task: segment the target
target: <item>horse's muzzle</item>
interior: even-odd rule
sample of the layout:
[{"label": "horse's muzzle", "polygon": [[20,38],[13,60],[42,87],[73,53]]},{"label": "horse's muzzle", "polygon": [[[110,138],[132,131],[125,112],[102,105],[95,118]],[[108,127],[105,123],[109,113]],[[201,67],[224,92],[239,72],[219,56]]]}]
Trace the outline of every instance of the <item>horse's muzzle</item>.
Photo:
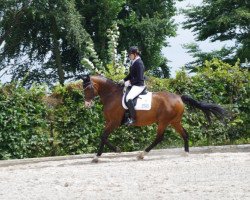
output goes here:
[{"label": "horse's muzzle", "polygon": [[85,101],[85,107],[88,108],[92,107],[93,105],[93,101]]}]

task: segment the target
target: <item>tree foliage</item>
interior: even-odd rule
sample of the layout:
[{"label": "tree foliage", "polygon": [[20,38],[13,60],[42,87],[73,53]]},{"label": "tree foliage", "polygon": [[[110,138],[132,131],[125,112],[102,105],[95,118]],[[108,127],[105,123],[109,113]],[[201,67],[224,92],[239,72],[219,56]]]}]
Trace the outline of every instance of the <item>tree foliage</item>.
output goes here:
[{"label": "tree foliage", "polygon": [[119,27],[120,25],[121,36],[119,42],[119,50],[124,49],[130,46],[138,46],[142,53],[142,57],[145,65],[147,69],[153,70],[161,66],[165,68],[164,64],[166,61],[162,56],[160,52],[163,46],[166,46],[166,37],[175,36],[176,30],[176,26],[171,18],[175,15],[176,9],[174,5],[175,1],[173,0],[166,1],[162,0],[128,0],[126,4],[121,11],[118,16],[120,20]]},{"label": "tree foliage", "polygon": [[232,47],[230,48],[225,46],[223,47],[219,50],[214,50],[210,52],[205,52],[200,49],[197,43],[190,43],[188,44],[184,44],[183,46],[186,50],[187,48],[187,53],[191,54],[194,59],[195,57],[195,60],[186,64],[185,63],[185,67],[193,72],[197,72],[198,69],[205,66],[206,65],[204,65],[206,61],[211,60],[215,58],[219,59],[225,62],[232,64],[236,62],[233,54],[235,53],[234,49],[236,48]]},{"label": "tree foliage", "polygon": [[249,28],[250,20],[250,2],[245,0],[203,0],[203,2],[201,5],[192,7],[188,9],[184,10],[184,12],[188,19],[184,23],[184,28],[188,29],[192,29],[197,35],[197,40],[202,41],[208,39],[212,41],[219,41],[234,40],[236,43],[236,60],[238,56],[243,62],[246,57],[249,61],[250,57],[250,26]]},{"label": "tree foliage", "polygon": [[[7,0],[8,4],[2,3],[1,6],[2,8],[0,26],[1,31],[4,41],[2,50],[0,60],[4,67],[11,65],[10,73],[11,73],[14,79],[19,79],[27,74],[26,80],[31,82],[35,80],[40,82],[44,81],[48,83],[57,79],[62,85],[66,78],[76,72],[76,70],[81,70],[80,59],[84,56],[97,59],[95,52],[93,52],[91,47],[92,41],[89,35],[82,25],[83,18],[77,10],[75,0],[66,1],[66,0],[51,1],[47,0],[39,1],[30,1],[28,5],[26,5],[27,1],[21,1],[18,3],[13,0]],[[12,28],[13,20],[16,27]],[[11,34],[7,31],[11,29]]]},{"label": "tree foliage", "polygon": [[54,1],[48,0],[37,1],[31,0],[24,0],[18,1],[12,0],[8,0],[0,3],[1,12],[0,21],[0,60],[1,66],[0,70],[4,70],[12,75],[12,79],[17,80],[26,77],[25,84],[30,84],[35,81],[40,83],[45,82],[48,84],[58,81],[62,84],[68,79],[74,77],[77,73],[82,72],[88,68],[80,62],[84,59],[88,60],[94,64],[95,68],[99,69],[103,69],[108,62],[108,44],[109,40],[107,30],[111,28],[114,23],[118,23],[120,34],[118,50],[120,52],[128,49],[128,46],[137,45],[141,48],[143,57],[145,64],[149,69],[161,66],[166,67],[160,52],[167,36],[169,37],[175,35],[175,27],[171,18],[175,13],[174,0],[134,1],[128,1],[122,0],[118,1],[110,0],[92,1],[88,0],[84,1],[78,0],[58,0]]}]

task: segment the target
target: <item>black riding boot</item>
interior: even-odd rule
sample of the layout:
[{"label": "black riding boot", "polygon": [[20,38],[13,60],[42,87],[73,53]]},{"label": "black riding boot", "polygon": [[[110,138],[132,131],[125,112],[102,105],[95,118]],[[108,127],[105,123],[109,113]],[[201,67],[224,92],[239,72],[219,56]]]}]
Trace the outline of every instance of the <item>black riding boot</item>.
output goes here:
[{"label": "black riding boot", "polygon": [[128,110],[129,108],[130,118],[128,118],[128,121],[124,124],[127,125],[133,125],[135,122],[135,112],[134,105],[132,100],[128,100],[127,104]]}]

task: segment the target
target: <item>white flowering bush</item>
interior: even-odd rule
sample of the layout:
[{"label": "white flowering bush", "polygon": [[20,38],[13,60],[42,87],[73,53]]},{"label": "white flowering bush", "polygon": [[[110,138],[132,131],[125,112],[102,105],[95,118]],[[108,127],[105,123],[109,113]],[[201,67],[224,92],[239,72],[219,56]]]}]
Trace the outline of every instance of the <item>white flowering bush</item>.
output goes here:
[{"label": "white flowering bush", "polygon": [[126,63],[126,59],[127,55],[126,51],[122,51],[119,55],[117,50],[118,44],[118,40],[120,35],[119,28],[116,22],[111,26],[111,28],[107,30],[107,37],[109,38],[108,47],[109,62],[107,66],[108,70],[108,73],[111,75],[120,75],[125,73],[125,68],[124,64]]},{"label": "white flowering bush", "polygon": [[92,73],[104,74],[108,77],[113,77],[114,79],[114,75],[118,75],[119,77],[124,76],[126,69],[125,64],[126,66],[127,56],[127,52],[123,51],[119,54],[117,50],[118,45],[118,41],[120,34],[118,25],[116,23],[111,26],[111,28],[107,30],[107,36],[109,40],[108,43],[108,56],[109,56],[108,60],[109,60],[105,68],[104,68],[103,64],[99,59],[92,42],[87,42],[87,46],[86,50],[85,55],[81,62],[84,67],[87,71],[87,72]]}]

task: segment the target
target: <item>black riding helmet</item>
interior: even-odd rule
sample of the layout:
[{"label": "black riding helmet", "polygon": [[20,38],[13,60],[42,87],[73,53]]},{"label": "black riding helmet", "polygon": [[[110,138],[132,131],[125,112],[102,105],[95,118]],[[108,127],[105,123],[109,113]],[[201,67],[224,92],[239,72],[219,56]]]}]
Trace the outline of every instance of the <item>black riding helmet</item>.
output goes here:
[{"label": "black riding helmet", "polygon": [[130,46],[130,50],[129,48],[128,54],[135,54],[140,55],[140,54],[139,50],[137,46],[132,46],[131,48]]}]

